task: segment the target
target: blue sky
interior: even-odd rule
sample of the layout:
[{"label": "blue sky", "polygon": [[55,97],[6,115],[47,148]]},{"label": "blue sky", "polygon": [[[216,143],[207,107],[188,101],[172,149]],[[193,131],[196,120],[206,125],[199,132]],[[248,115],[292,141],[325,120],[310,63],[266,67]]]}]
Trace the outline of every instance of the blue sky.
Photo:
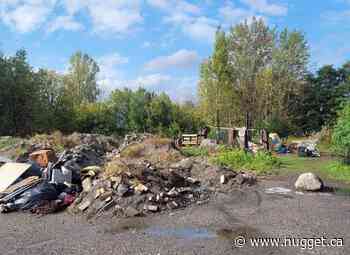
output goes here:
[{"label": "blue sky", "polygon": [[0,0],[0,50],[7,55],[11,55],[21,48],[25,48],[28,52],[30,63],[37,68],[42,67],[65,72],[71,55],[78,50],[88,53],[100,63],[101,71],[98,78],[100,85],[106,94],[115,88],[125,87],[136,88],[140,86],[156,91],[165,91],[173,98],[180,101],[191,99],[195,97],[200,62],[211,54],[214,34],[217,26],[220,25],[224,28],[255,16],[265,19],[268,24],[280,28],[286,27],[303,31],[310,45],[311,60],[310,68],[314,69],[324,64],[333,64],[337,67],[350,58],[350,0],[201,0],[47,0]]}]

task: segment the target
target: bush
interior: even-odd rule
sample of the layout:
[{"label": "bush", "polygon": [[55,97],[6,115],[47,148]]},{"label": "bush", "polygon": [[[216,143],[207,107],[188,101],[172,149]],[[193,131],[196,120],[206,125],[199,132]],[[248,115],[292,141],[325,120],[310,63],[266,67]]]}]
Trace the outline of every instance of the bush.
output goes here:
[{"label": "bush", "polygon": [[342,181],[350,182],[350,166],[348,165],[346,165],[340,162],[334,162],[327,167],[327,174],[333,178],[337,180]]},{"label": "bush", "polygon": [[343,108],[339,115],[338,119],[333,131],[332,140],[332,148],[333,150],[336,154],[346,158],[346,159],[350,159],[350,103],[346,103]]},{"label": "bush", "polygon": [[225,150],[220,152],[213,158],[213,162],[221,166],[225,166],[235,170],[250,170],[255,172],[258,174],[269,174],[274,169],[280,166],[280,161],[269,153],[263,152],[259,152],[255,154],[255,155],[251,153],[247,153],[243,150],[239,150],[235,149],[236,150]]}]

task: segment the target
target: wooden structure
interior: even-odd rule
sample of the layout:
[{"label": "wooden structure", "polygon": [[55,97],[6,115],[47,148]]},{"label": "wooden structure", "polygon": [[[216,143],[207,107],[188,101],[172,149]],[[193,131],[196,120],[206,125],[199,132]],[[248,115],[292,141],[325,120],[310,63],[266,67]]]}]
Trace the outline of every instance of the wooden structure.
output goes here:
[{"label": "wooden structure", "polygon": [[182,146],[199,146],[201,142],[201,140],[202,140],[200,135],[196,134],[183,134],[182,137]]}]

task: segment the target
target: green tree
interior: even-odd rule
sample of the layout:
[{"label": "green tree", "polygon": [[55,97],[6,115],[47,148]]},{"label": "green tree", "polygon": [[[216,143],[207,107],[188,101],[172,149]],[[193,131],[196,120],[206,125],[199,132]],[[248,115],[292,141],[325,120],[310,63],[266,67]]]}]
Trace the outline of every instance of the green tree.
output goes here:
[{"label": "green tree", "polygon": [[95,60],[88,55],[78,52],[71,57],[70,62],[69,72],[65,78],[65,86],[67,91],[72,98],[76,105],[83,103],[91,103],[96,101],[98,96],[100,93],[97,82],[97,75],[99,71],[99,67]]},{"label": "green tree", "polygon": [[1,110],[0,117],[0,131],[2,134],[15,135],[24,135],[32,133],[34,129],[33,121],[36,116],[36,105],[35,103],[38,97],[38,92],[34,75],[34,73],[26,58],[27,54],[24,50],[19,50],[14,57],[1,57],[0,63],[1,67],[0,90],[1,88],[0,99]]}]

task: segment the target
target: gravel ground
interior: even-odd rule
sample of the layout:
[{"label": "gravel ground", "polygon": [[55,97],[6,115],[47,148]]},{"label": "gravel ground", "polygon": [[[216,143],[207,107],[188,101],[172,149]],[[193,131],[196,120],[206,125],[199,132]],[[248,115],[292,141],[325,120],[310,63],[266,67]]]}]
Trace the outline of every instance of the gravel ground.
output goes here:
[{"label": "gravel ground", "polygon": [[[297,194],[293,191],[286,194],[269,194],[265,192],[266,188],[277,187],[291,188],[289,180],[275,180],[263,180],[256,186],[240,190],[231,195],[219,194],[209,204],[191,207],[180,211],[145,218],[119,219],[106,216],[89,222],[84,217],[71,215],[64,213],[39,217],[28,214],[14,213],[0,216],[0,254],[4,255],[15,254],[59,254],[83,255],[108,254],[137,254],[141,255],[172,254],[303,254],[350,254],[350,196],[325,193]],[[302,249],[302,247],[286,248],[287,247],[251,248],[249,237],[282,237],[285,236],[300,238],[324,237],[331,238],[344,238],[344,247],[317,247],[313,249]],[[234,247],[233,240],[242,234],[247,240],[245,247],[241,248]]]}]

